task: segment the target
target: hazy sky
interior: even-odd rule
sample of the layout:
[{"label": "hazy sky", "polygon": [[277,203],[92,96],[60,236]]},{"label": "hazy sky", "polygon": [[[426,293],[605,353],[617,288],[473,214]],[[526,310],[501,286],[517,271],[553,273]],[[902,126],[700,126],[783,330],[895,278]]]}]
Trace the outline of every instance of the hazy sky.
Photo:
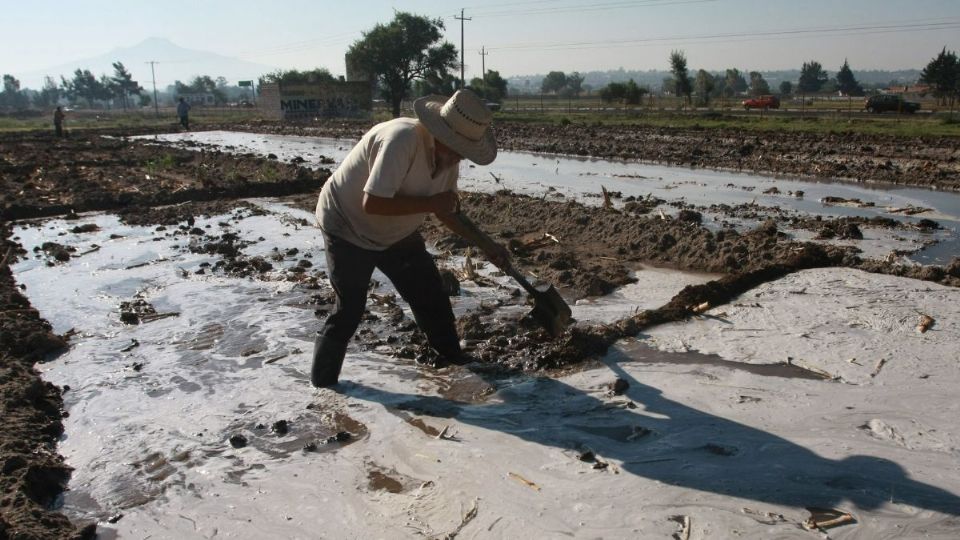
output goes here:
[{"label": "hazy sky", "polygon": [[542,73],[553,70],[667,69],[670,49],[684,50],[691,68],[720,69],[730,67],[755,70],[799,68],[803,61],[817,60],[833,72],[848,58],[853,69],[922,68],[941,48],[960,49],[960,0],[665,0],[495,1],[458,4],[427,0],[405,1],[209,0],[111,1],[101,0],[0,0],[3,28],[0,50],[0,73],[22,73],[102,54],[116,47],[131,46],[150,36],[165,37],[186,48],[206,50],[282,68],[326,67],[335,74],[344,73],[343,56],[348,46],[376,23],[390,21],[395,9],[444,19],[447,39],[460,48],[460,22],[453,18],[463,6],[467,17],[465,46],[467,78],[480,74],[482,46],[487,48],[486,66],[506,76]]}]

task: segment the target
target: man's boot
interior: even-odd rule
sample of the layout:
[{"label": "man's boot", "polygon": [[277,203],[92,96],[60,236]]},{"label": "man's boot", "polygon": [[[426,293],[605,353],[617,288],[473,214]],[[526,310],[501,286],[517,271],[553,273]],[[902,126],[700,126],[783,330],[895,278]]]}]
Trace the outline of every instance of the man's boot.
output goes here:
[{"label": "man's boot", "polygon": [[347,347],[347,343],[343,342],[318,334],[315,344],[311,374],[311,381],[314,387],[328,387],[337,384]]}]

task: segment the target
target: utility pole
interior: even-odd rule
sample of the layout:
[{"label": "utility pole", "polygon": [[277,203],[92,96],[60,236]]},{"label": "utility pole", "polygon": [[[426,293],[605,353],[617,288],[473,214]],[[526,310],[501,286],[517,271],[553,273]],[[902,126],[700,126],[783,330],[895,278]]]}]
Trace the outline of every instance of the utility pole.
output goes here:
[{"label": "utility pole", "polygon": [[482,59],[482,74],[481,78],[485,81],[485,73],[486,75],[485,66],[485,56],[489,54],[490,53],[485,52],[485,46],[482,46],[481,50],[479,54],[481,55]]},{"label": "utility pole", "polygon": [[454,18],[461,21],[461,66],[460,89],[465,88],[464,67],[464,21],[468,20],[472,20],[472,18],[464,18],[464,10],[462,7],[460,17],[454,16]]},{"label": "utility pole", "polygon": [[159,119],[158,100],[158,96],[156,87],[155,72],[154,65],[159,62],[153,61],[149,61],[145,63],[151,64],[151,70],[153,86],[154,101],[155,109],[155,114]]}]

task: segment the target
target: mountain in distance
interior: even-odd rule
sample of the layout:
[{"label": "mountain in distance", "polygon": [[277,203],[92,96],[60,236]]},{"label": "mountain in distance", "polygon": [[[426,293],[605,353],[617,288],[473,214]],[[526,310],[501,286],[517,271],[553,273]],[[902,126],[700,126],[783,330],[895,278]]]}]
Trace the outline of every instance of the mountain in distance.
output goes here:
[{"label": "mountain in distance", "polygon": [[35,89],[42,88],[44,76],[51,76],[59,84],[61,74],[69,80],[76,69],[88,69],[98,77],[102,74],[113,75],[114,71],[112,63],[120,61],[144,89],[150,89],[152,82],[151,67],[148,62],[155,61],[157,88],[162,89],[178,80],[186,83],[198,75],[208,75],[213,78],[222,76],[234,85],[239,80],[251,80],[276,69],[275,67],[238,59],[210,52],[181,47],[164,38],[152,37],[132,46],[118,48],[99,56],[73,61],[44,69],[18,74],[22,86]]}]

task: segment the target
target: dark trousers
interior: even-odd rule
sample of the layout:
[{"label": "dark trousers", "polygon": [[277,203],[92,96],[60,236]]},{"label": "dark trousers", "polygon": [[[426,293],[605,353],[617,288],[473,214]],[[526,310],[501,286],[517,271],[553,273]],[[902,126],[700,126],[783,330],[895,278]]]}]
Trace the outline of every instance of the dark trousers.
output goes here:
[{"label": "dark trousers", "polygon": [[63,128],[61,123],[56,123],[54,124],[55,128],[55,133],[57,137],[62,137],[63,135]]},{"label": "dark trousers", "polygon": [[319,335],[345,344],[354,335],[364,313],[370,279],[375,268],[380,269],[391,281],[400,295],[409,305],[420,328],[426,335],[431,346],[441,355],[454,356],[460,353],[459,340],[456,331],[454,317],[449,299],[443,291],[440,274],[419,233],[412,234],[383,251],[374,251],[361,248],[341,238],[324,233],[328,276],[336,295],[336,309],[326,320]]},{"label": "dark trousers", "polygon": [[187,115],[185,115],[179,117],[180,121],[180,124],[185,128],[183,129],[189,130],[189,120]]}]

